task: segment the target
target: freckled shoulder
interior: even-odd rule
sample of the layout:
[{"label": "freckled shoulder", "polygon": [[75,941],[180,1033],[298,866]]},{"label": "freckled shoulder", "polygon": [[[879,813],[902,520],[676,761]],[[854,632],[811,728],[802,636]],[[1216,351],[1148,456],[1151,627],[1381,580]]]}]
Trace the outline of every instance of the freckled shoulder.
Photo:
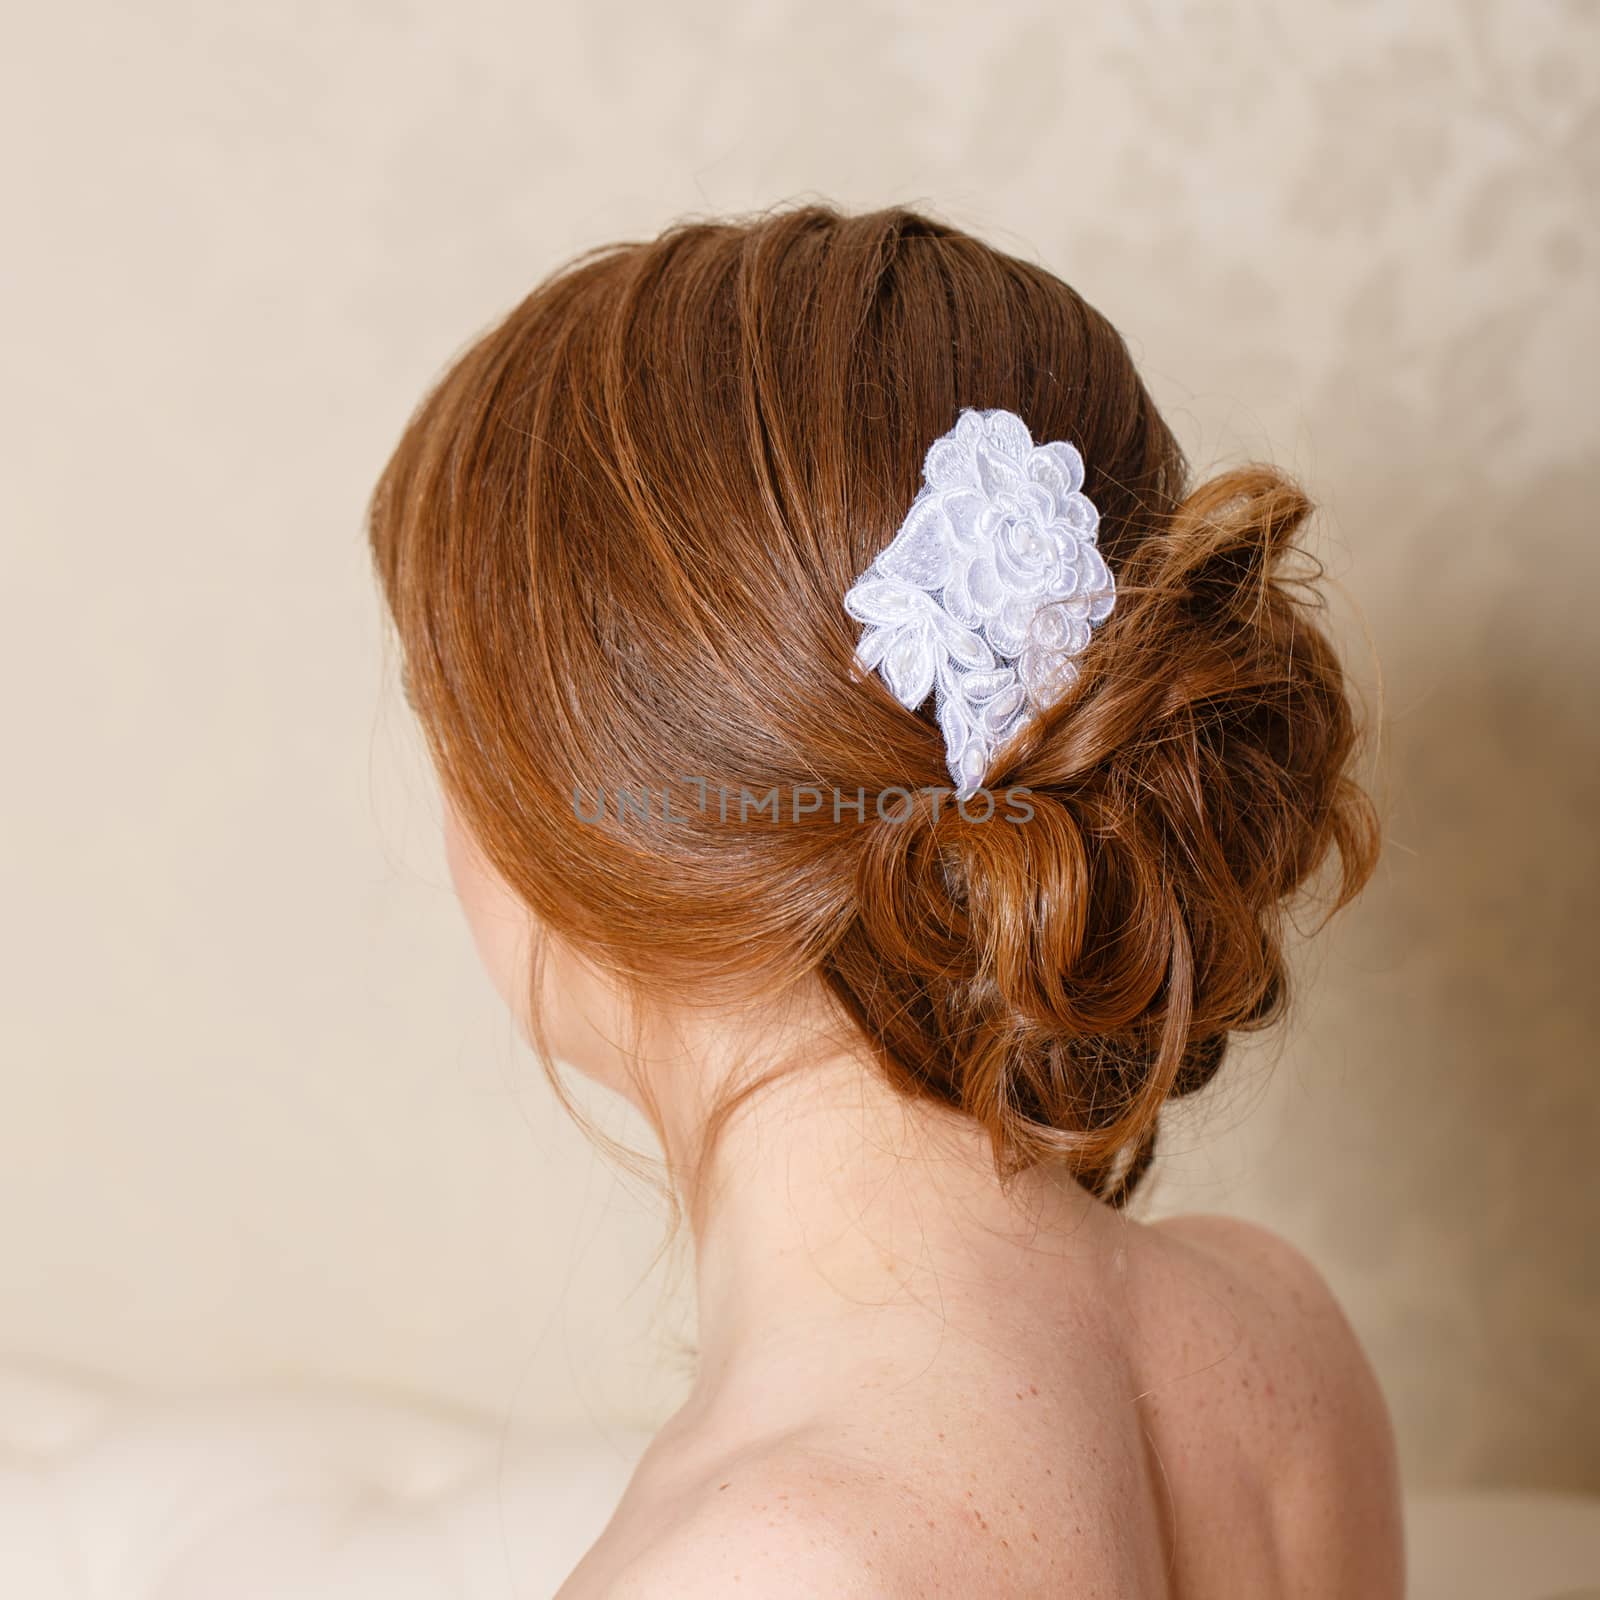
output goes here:
[{"label": "freckled shoulder", "polygon": [[841,1463],[785,1443],[727,1465],[683,1497],[670,1527],[643,1550],[606,1587],[607,1600],[666,1600],[670,1597],[752,1596],[754,1600],[811,1600],[822,1594],[845,1600],[902,1600],[931,1591],[908,1581],[896,1554],[904,1548],[903,1530],[894,1526],[895,1497],[879,1476],[852,1463]]},{"label": "freckled shoulder", "polygon": [[1322,1273],[1300,1249],[1265,1226],[1223,1215],[1195,1214],[1168,1218],[1152,1225],[1161,1235],[1197,1250],[1217,1267],[1226,1317],[1238,1319],[1236,1355],[1213,1370],[1220,1383],[1232,1376],[1242,1388],[1230,1406],[1261,1442],[1284,1569],[1291,1581],[1316,1574],[1306,1594],[1361,1594],[1376,1600],[1399,1600],[1403,1593],[1403,1539],[1399,1466],[1392,1422],[1380,1385],[1358,1336]]}]

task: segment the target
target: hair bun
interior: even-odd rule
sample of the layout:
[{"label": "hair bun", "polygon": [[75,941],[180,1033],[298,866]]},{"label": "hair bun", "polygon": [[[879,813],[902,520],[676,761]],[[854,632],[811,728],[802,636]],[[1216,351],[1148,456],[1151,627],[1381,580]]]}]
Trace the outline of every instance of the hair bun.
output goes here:
[{"label": "hair bun", "polygon": [[[1102,1187],[1121,1152],[1145,1136],[1185,1062],[1171,1062],[1164,1083],[1153,1077],[1148,1018],[1165,985],[1171,937],[1183,940],[1181,913],[1169,891],[1143,859],[1089,834],[1066,796],[1017,788],[996,794],[992,814],[926,790],[904,820],[870,828],[859,861],[854,952],[843,953],[848,964],[868,948],[880,981],[855,1011],[870,1037],[891,1040],[885,1068],[908,1074],[991,1129],[1002,1169],[1065,1158],[1091,1187]],[[1124,907],[1121,926],[1107,926],[1103,908]],[[1189,1078],[1199,1087],[1197,1054]]]},{"label": "hair bun", "polygon": [[[1092,1189],[1119,1204],[1150,1160],[1162,1104],[1206,1086],[1220,1066],[1232,1033],[1265,1025],[1280,1012],[1287,989],[1281,936],[1284,904],[1336,849],[1342,866],[1336,906],[1360,889],[1377,852],[1375,815],[1345,770],[1357,735],[1338,659],[1314,615],[1317,591],[1282,570],[1312,505],[1300,488],[1272,467],[1250,466],[1203,483],[1127,554],[1124,599],[1086,660],[1079,686],[1003,753],[993,815],[927,798],[902,823],[872,828],[859,859],[854,947],[831,965],[833,987],[895,1070],[979,1118],[989,1131],[1002,1170],[1063,1158]],[[872,972],[870,985],[843,979],[854,970]]]}]

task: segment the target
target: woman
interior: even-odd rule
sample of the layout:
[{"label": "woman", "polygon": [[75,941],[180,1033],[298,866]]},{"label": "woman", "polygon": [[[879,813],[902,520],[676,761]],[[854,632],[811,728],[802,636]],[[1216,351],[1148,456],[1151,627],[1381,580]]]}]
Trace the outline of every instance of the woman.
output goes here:
[{"label": "woman", "polygon": [[569,263],[459,358],[413,417],[373,496],[371,545],[445,796],[451,870],[483,960],[533,1046],[630,1097],[653,1123],[696,1244],[700,1360],[691,1397],[651,1444],[605,1532],[562,1589],[561,1600],[606,1596],[1400,1596],[1403,1569],[1392,1427],[1370,1366],[1317,1270],[1271,1231],[1216,1216],[1136,1222],[1125,1208],[1151,1165],[1162,1105],[1211,1081],[1231,1034],[1271,1022],[1284,1006],[1284,909],[1320,881],[1342,906],[1369,877],[1378,845],[1372,808],[1348,774],[1358,737],[1344,679],[1294,549],[1311,504],[1281,472],[1253,465],[1196,484],[1113,327],[1055,276],[916,212],[807,206],[680,226]]}]

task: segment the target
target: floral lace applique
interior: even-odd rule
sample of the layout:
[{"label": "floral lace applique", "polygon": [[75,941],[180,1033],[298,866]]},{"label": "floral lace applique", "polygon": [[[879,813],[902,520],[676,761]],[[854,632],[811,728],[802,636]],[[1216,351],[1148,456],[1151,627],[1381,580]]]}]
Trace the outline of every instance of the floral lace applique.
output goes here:
[{"label": "floral lace applique", "polygon": [[865,626],[855,654],[861,672],[878,671],[900,703],[915,711],[934,693],[951,775],[962,797],[979,788],[995,752],[1034,714],[1058,698],[1077,679],[1076,659],[1115,604],[1114,580],[1097,548],[1098,511],[1081,490],[1085,468],[1077,448],[1062,440],[1035,446],[1026,424],[1012,411],[964,408],[956,425],[931,446],[924,461],[923,485],[895,537],[844,596],[844,610]]}]

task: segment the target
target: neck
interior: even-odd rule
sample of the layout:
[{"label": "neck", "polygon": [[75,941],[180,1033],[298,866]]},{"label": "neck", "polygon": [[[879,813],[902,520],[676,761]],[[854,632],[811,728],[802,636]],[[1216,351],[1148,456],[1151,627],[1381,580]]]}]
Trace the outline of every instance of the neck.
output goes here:
[{"label": "neck", "polygon": [[732,1392],[742,1407],[779,1405],[832,1384],[859,1384],[864,1368],[898,1366],[990,1331],[1028,1306],[1030,1293],[1060,1295],[1065,1263],[1098,1252],[1117,1216],[1062,1173],[1031,1172],[1003,1192],[986,1137],[974,1120],[939,1106],[908,1101],[891,1089],[873,1063],[840,1051],[815,1057],[746,1101],[722,1128],[693,1217],[700,1359],[693,1406],[703,1407]]}]

